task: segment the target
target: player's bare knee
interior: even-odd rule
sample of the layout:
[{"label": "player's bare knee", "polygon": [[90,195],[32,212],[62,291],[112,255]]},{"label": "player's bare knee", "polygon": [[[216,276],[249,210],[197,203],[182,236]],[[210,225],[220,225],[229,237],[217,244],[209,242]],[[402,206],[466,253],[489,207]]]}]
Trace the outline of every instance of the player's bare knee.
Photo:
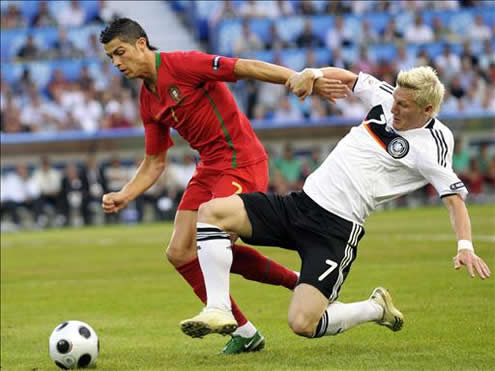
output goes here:
[{"label": "player's bare knee", "polygon": [[301,336],[310,338],[313,336],[317,323],[315,325],[315,321],[304,313],[299,313],[289,316],[288,321],[289,326],[295,334]]},{"label": "player's bare knee", "polygon": [[166,250],[166,255],[169,262],[175,267],[179,267],[184,265],[193,260],[196,256],[196,251],[188,247],[184,247],[186,245],[171,241],[168,246]]},{"label": "player's bare knee", "polygon": [[207,202],[200,205],[198,212],[198,222],[204,223],[211,224],[215,225],[215,212],[214,201],[216,200],[211,200]]}]

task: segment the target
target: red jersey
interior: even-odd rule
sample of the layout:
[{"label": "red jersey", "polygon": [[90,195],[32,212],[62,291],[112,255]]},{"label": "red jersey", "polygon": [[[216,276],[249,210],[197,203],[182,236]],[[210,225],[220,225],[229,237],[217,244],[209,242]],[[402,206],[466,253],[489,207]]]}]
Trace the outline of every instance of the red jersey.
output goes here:
[{"label": "red jersey", "polygon": [[199,166],[206,166],[220,170],[246,166],[267,158],[266,152],[254,132],[248,119],[240,110],[224,81],[237,81],[233,70],[237,59],[211,55],[194,51],[185,52],[156,53],[156,64],[158,72],[157,95],[150,92],[143,83],[140,95],[140,111],[145,130],[145,139],[146,153],[152,155],[166,150],[173,145],[169,128],[174,128],[200,155],[201,161]]}]

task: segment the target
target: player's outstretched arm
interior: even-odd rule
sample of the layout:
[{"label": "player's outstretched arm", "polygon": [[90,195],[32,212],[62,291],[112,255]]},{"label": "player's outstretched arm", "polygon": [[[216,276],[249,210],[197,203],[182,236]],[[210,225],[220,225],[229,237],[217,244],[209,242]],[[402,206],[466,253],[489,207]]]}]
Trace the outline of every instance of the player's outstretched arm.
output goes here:
[{"label": "player's outstretched arm", "polygon": [[453,258],[454,262],[454,268],[459,270],[464,264],[470,276],[474,278],[474,270],[482,280],[490,277],[491,271],[485,262],[475,254],[471,239],[471,225],[468,212],[464,202],[459,195],[452,195],[443,198],[443,201],[448,210],[452,226],[455,232],[458,243],[458,254]]},{"label": "player's outstretched arm", "polygon": [[166,166],[166,151],[165,151],[155,155],[145,155],[145,157],[132,179],[118,192],[113,192],[103,195],[102,203],[102,207],[105,213],[115,213],[126,207],[128,203],[143,193],[155,183],[163,172]]},{"label": "player's outstretched arm", "polygon": [[286,83],[286,86],[298,97],[303,100],[313,92],[318,95],[334,103],[335,99],[344,98],[351,94],[351,90],[355,83],[357,75],[350,71],[338,68],[330,67],[319,69],[308,68],[298,73],[292,75]]},{"label": "player's outstretched arm", "polygon": [[[290,78],[299,74],[292,70],[285,67],[257,60],[240,59],[235,63],[234,72],[238,79],[248,78],[271,83],[284,84],[289,87],[288,83]],[[307,74],[303,83],[304,87],[300,87],[297,91],[292,90],[299,98],[303,99],[310,95],[313,90],[313,84],[317,89],[318,94],[333,101],[338,98],[343,98],[348,95],[349,89],[339,81],[334,79],[323,78],[322,74],[311,75]]]}]

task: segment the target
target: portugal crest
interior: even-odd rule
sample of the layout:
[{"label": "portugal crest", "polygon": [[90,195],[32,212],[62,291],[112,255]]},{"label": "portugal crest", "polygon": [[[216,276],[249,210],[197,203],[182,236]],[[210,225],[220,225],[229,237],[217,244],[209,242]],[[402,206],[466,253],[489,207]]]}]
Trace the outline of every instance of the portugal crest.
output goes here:
[{"label": "portugal crest", "polygon": [[174,102],[178,103],[182,100],[181,95],[179,88],[175,85],[170,85],[168,89],[168,93],[170,97]]},{"label": "portugal crest", "polygon": [[390,141],[390,142],[387,147],[387,151],[392,157],[396,159],[400,159],[406,156],[409,150],[409,144],[407,140],[405,138],[401,137],[397,137]]}]

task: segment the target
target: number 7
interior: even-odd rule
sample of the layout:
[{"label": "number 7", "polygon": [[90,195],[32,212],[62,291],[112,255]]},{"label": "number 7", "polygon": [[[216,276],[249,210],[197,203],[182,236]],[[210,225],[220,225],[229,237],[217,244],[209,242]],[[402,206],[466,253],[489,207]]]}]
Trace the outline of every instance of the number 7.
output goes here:
[{"label": "number 7", "polygon": [[331,266],[317,278],[319,279],[317,280],[321,281],[327,277],[338,265],[339,264],[329,259],[328,259],[324,262],[329,265]]}]

